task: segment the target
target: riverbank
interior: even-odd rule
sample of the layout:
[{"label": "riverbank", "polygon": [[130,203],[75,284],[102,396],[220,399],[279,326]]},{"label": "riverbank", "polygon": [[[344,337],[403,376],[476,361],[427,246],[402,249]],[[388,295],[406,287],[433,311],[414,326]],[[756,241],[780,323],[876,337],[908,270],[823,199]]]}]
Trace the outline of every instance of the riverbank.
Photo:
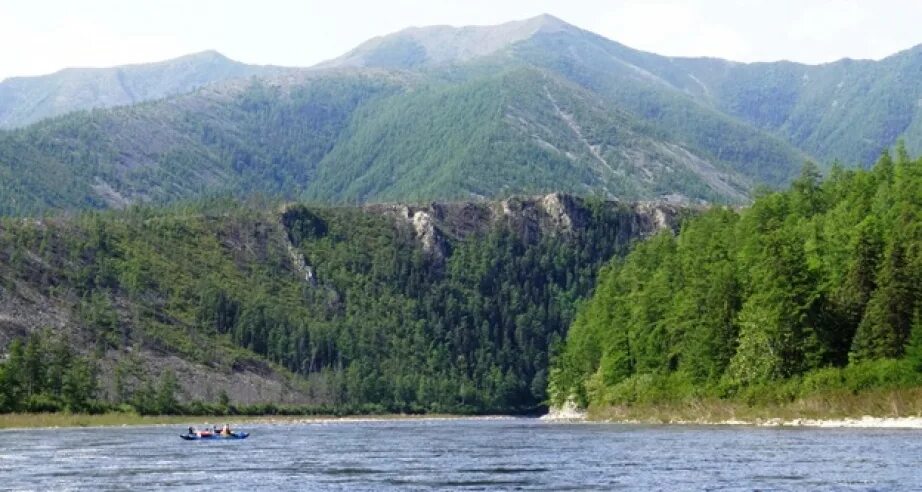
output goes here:
[{"label": "riverbank", "polygon": [[774,418],[750,420],[730,419],[726,420],[708,420],[704,419],[686,420],[678,419],[666,420],[638,419],[600,420],[594,419],[558,418],[550,417],[548,421],[598,423],[613,423],[631,425],[667,425],[728,426],[777,427],[851,428],[884,429],[922,429],[922,416],[894,417],[875,417],[866,415],[858,418],[826,419],[807,419],[797,418],[788,420],[779,418]]},{"label": "riverbank", "polygon": [[18,413],[0,414],[0,429],[33,428],[84,427],[118,426],[133,425],[181,424],[189,421],[194,417],[178,416],[145,416],[129,413],[114,412],[101,414],[43,413]]},{"label": "riverbank", "polygon": [[[584,411],[571,404],[550,411],[542,420],[553,422],[601,422],[635,424],[736,425],[785,427],[870,428],[905,428],[922,429],[922,387],[884,390],[868,390],[855,394],[848,392],[832,392],[814,395],[788,402],[751,404],[735,400],[715,399],[699,399],[681,402],[594,407]],[[400,414],[337,416],[333,415],[267,415],[245,416],[211,415],[204,416],[184,415],[144,416],[128,412],[112,412],[96,415],[61,413],[26,413],[0,414],[0,429],[164,425],[193,425],[229,423],[233,426],[252,425],[282,425],[389,420],[499,419],[510,416],[470,416],[443,414],[414,415]]]},{"label": "riverbank", "polygon": [[696,425],[735,425],[781,427],[866,428],[901,428],[922,429],[922,388],[875,390],[855,394],[838,392],[812,396],[784,403],[752,405],[733,400],[705,399],[669,403],[591,407],[583,412],[572,405],[553,410],[543,419],[551,421],[639,424]]},{"label": "riverbank", "polygon": [[472,416],[441,414],[419,415],[396,414],[341,416],[326,415],[294,416],[266,415],[262,416],[193,416],[175,415],[143,416],[138,414],[113,412],[101,414],[39,413],[22,413],[0,414],[0,430],[42,428],[136,426],[165,425],[201,425],[206,423],[217,424],[229,423],[232,427],[257,424],[266,425],[287,425],[317,423],[352,422],[398,420],[443,420],[466,419],[494,419],[515,418],[511,416]]}]

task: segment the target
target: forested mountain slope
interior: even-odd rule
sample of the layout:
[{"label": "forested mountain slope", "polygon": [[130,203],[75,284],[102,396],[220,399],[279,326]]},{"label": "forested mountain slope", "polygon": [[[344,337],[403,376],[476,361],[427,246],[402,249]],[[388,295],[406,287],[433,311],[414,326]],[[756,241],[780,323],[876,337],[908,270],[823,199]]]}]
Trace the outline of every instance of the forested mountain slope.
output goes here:
[{"label": "forested mountain slope", "polygon": [[123,212],[89,213],[70,218],[4,219],[0,225],[0,345],[8,356],[0,368],[0,410],[87,409],[106,404],[128,404],[143,412],[220,411],[228,404],[273,403],[274,407],[254,407],[258,413],[289,403],[307,404],[316,411],[407,411],[510,412],[532,409],[544,402],[549,348],[562,339],[577,302],[590,292],[599,266],[638,239],[675,224],[683,212],[671,206],[592,201],[556,194],[488,203],[454,203],[423,206],[381,205],[365,208],[308,207],[294,204],[270,211],[266,205],[241,207],[227,198],[166,210],[135,207]]},{"label": "forested mountain slope", "polygon": [[922,152],[922,92],[917,81],[922,73],[922,48],[916,47],[877,61],[844,59],[833,63],[810,65],[788,62],[742,64],[716,60],[675,59],[674,64],[682,67],[702,85],[697,98],[714,105],[717,109],[767,130],[808,153],[826,162],[838,160],[844,163],[856,162],[869,167],[882,151],[902,139],[911,153]]},{"label": "forested mountain slope", "polygon": [[[698,101],[672,80],[683,77],[675,73],[665,57],[636,51],[547,15],[531,19],[494,26],[460,28],[438,27],[408,29],[364,44],[340,58],[327,62],[321,66],[338,66],[410,69],[443,76],[463,77],[479,64],[486,64],[481,70],[524,64],[570,81],[599,97],[609,109],[631,114],[657,135],[665,136],[706,160],[712,166],[734,171],[753,180],[773,185],[785,184],[808,156],[787,143]],[[446,51],[442,46],[446,39],[459,49]]]},{"label": "forested mountain slope", "polygon": [[322,199],[394,200],[442,197],[496,196],[509,193],[559,191],[622,197],[633,199],[674,195],[689,199],[740,202],[746,199],[750,183],[744,176],[714,165],[706,158],[658,134],[629,113],[612,107],[598,96],[556,76],[527,66],[448,84],[439,83],[370,104],[357,113],[339,141],[319,165],[316,177],[308,190],[308,197]]},{"label": "forested mountain slope", "polygon": [[106,111],[73,114],[0,135],[0,213],[25,214],[43,210],[112,207],[147,201],[160,202],[224,192],[243,194],[261,193],[342,203],[506,196],[517,193],[569,192],[631,198],[674,196],[687,200],[743,202],[750,186],[749,180],[658,134],[625,112],[610,108],[597,96],[551,74],[523,66],[455,82],[430,79],[417,74],[374,70],[333,70],[225,85],[170,99]]},{"label": "forested mountain slope", "polygon": [[[847,166],[868,165],[879,152],[903,137],[910,152],[920,148],[918,75],[922,67],[919,48],[902,52],[879,62],[846,60],[814,67],[787,62],[746,64],[714,59],[666,57],[638,51],[546,15],[496,26],[413,28],[371,40],[339,58],[302,70],[244,66],[210,52],[152,65],[60,73],[46,78],[7,81],[29,100],[60,101],[64,110],[166,97],[126,107],[68,114],[0,135],[0,214],[26,214],[65,209],[120,207],[137,202],[165,202],[223,192],[265,194],[340,203],[494,197],[557,191],[631,199],[661,198],[690,202],[743,203],[755,185],[785,186],[806,159],[818,158],[822,169],[835,158]],[[81,94],[98,94],[101,102]]]},{"label": "forested mountain slope", "polygon": [[[577,82],[668,131],[686,138],[686,143],[711,151],[714,157],[736,164],[784,166],[783,155],[793,147],[824,162],[838,161],[871,165],[881,151],[903,139],[911,152],[922,151],[918,78],[922,72],[922,49],[915,47],[878,61],[845,59],[831,63],[812,65],[788,62],[743,63],[711,58],[668,57],[637,50],[568,24],[550,15],[495,26],[413,28],[369,41],[339,58],[323,65],[426,69],[465,62],[476,56],[496,58],[503,61],[524,60]],[[781,180],[789,170],[763,170],[764,181]],[[760,133],[754,129],[765,130],[778,139],[753,145]]]},{"label": "forested mountain slope", "polygon": [[807,166],[788,191],[765,194],[741,212],[718,207],[684,223],[678,235],[663,233],[639,245],[625,260],[613,260],[604,270],[591,300],[581,307],[551,374],[551,389],[557,403],[574,397],[580,404],[601,406],[640,403],[687,402],[708,398],[736,398],[749,403],[786,401],[815,393],[840,391],[850,394],[871,389],[918,386],[922,381],[922,278],[922,194],[922,160],[912,161],[901,146],[895,158],[884,154],[871,171],[845,170],[836,166],[823,181],[815,167]]},{"label": "forested mountain slope", "polygon": [[285,84],[243,81],[151,103],[89,113],[76,113],[42,122],[23,129],[0,134],[0,213],[19,214],[42,210],[114,207],[145,201],[162,202],[220,192],[289,194],[309,183],[316,165],[334,144],[356,108],[369,99],[403,88],[403,83],[390,77],[330,74],[322,77],[307,76]]}]

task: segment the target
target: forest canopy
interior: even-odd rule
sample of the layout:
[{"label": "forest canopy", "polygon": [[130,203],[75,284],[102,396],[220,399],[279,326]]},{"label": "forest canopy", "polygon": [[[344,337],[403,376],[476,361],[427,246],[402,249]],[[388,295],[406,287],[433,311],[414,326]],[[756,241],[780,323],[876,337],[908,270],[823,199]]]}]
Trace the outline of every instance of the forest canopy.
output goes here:
[{"label": "forest canopy", "polygon": [[787,191],[763,192],[750,207],[738,211],[720,206],[686,221],[676,235],[666,232],[638,245],[626,258],[612,260],[601,273],[593,297],[579,308],[563,349],[554,362],[550,378],[551,398],[559,404],[571,398],[583,406],[673,402],[699,398],[740,398],[748,402],[791,400],[812,393],[834,390],[852,391],[918,385],[922,380],[922,289],[922,160],[912,160],[901,145],[894,154],[884,153],[871,170],[848,170],[834,165],[824,180],[817,166],[808,163]]}]

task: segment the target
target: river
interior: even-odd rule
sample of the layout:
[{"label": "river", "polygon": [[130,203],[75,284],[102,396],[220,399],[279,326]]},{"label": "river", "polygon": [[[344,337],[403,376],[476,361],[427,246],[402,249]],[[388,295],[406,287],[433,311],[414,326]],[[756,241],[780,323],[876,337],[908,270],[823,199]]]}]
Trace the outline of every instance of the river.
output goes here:
[{"label": "river", "polygon": [[912,489],[922,486],[922,431],[903,430],[611,425],[607,424],[555,424],[533,419],[498,419],[348,421],[248,426],[249,440],[184,442],[178,436],[184,428],[175,426],[14,430],[0,431],[0,489],[31,490],[65,489],[124,490],[145,488],[259,490],[415,490],[457,488],[472,490],[524,489],[557,490],[753,490],[865,490]]}]

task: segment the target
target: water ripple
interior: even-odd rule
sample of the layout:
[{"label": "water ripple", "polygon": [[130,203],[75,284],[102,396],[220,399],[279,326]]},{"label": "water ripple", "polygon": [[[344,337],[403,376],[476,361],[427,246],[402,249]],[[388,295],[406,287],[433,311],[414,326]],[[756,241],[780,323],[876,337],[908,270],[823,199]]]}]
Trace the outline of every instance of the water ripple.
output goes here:
[{"label": "water ripple", "polygon": [[251,426],[252,437],[244,441],[186,442],[178,439],[176,430],[165,426],[128,428],[0,431],[0,467],[3,479],[0,488],[15,490],[132,490],[140,488],[257,490],[417,490],[455,488],[477,490],[614,490],[750,490],[754,489],[881,490],[917,487],[922,443],[916,430],[782,429],[604,425],[583,426],[549,424],[529,419],[364,422]]}]

